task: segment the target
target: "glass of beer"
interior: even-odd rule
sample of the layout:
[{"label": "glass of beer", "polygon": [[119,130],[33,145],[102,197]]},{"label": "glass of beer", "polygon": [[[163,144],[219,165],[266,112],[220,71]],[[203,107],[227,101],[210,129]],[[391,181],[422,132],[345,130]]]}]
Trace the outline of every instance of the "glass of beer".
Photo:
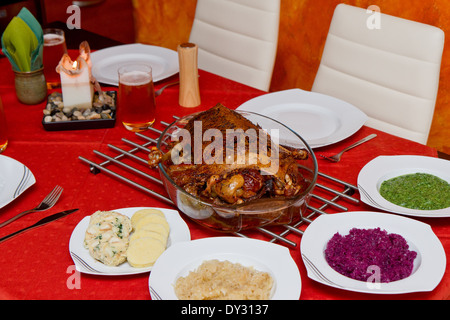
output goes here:
[{"label": "glass of beer", "polygon": [[147,130],[154,123],[156,110],[154,89],[151,66],[143,64],[130,64],[120,67],[118,71],[119,79],[118,102],[118,110],[119,118],[125,128],[131,131],[136,132]]},{"label": "glass of beer", "polygon": [[64,31],[60,29],[48,28],[43,30],[44,34],[43,65],[44,63],[44,73],[47,83],[48,89],[56,88],[60,86],[60,75],[56,72],[56,68],[63,55],[67,53],[67,49],[65,39]]},{"label": "glass of beer", "polygon": [[4,151],[6,148],[8,144],[7,130],[6,123],[6,118],[4,112],[3,106],[1,98],[0,99],[0,153]]}]

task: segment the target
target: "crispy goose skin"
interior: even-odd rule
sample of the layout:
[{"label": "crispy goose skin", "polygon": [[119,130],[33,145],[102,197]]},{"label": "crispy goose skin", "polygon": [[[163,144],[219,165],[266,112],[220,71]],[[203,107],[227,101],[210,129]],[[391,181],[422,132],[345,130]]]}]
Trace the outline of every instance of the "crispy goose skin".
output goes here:
[{"label": "crispy goose skin", "polygon": [[[224,138],[222,148],[213,150],[220,153],[221,162],[208,162],[201,158],[201,163],[189,164],[174,164],[171,159],[171,150],[179,141],[173,142],[168,152],[164,154],[159,150],[155,148],[149,153],[149,165],[154,168],[158,163],[163,162],[167,165],[166,171],[176,184],[191,194],[207,201],[222,204],[238,204],[263,197],[291,197],[296,195],[302,188],[304,184],[304,179],[298,170],[297,160],[307,159],[308,155],[305,150],[291,149],[273,144],[269,135],[259,127],[238,113],[219,104],[214,107],[198,114],[188,122],[184,128],[194,137],[195,121],[201,122],[202,137],[207,129],[218,129],[223,137],[227,137],[227,129],[242,129],[242,134],[233,139],[231,144],[227,145],[225,141],[231,141]],[[267,153],[265,160],[277,161],[276,171],[271,166],[271,161],[262,161],[258,154],[251,154],[249,142],[254,137],[259,143],[263,137],[266,144]],[[234,160],[238,159],[238,139],[244,137],[246,162],[227,161],[227,148],[233,148],[233,152]],[[202,140],[202,152],[209,149],[211,142]],[[278,156],[273,159],[269,157],[276,151]],[[244,133],[256,133],[256,137],[251,135],[244,136]],[[193,148],[191,148],[191,159],[193,159]],[[248,161],[252,155],[254,161]]]}]

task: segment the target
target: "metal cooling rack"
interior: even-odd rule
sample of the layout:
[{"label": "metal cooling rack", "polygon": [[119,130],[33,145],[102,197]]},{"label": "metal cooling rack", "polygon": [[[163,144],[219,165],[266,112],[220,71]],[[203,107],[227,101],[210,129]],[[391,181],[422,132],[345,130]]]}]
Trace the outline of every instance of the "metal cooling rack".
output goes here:
[{"label": "metal cooling rack", "polygon": [[[169,204],[175,206],[163,188],[163,183],[159,177],[157,170],[148,169],[148,155],[152,146],[156,146],[157,141],[162,131],[151,127],[146,133],[155,136],[151,137],[140,133],[136,133],[137,142],[123,138],[122,141],[128,146],[128,150],[109,144],[108,148],[116,154],[109,155],[93,149],[94,154],[102,158],[103,162],[95,162],[80,156],[79,159],[90,165],[90,171],[94,174],[105,173],[114,177],[122,182],[138,189],[145,193]],[[358,187],[320,172],[310,202],[300,221],[291,225],[261,227],[247,231],[240,232],[235,234],[242,237],[250,237],[253,232],[261,233],[267,241],[273,242],[277,241],[292,247],[296,247],[298,243],[286,237],[290,234],[295,234],[299,236],[303,234],[304,226],[312,222],[318,215],[331,213],[339,211],[348,211],[347,203],[359,204],[360,200],[355,195]],[[133,180],[124,176],[126,172],[132,172]],[[165,127],[170,123],[160,122]],[[156,173],[155,175],[149,173]]]}]

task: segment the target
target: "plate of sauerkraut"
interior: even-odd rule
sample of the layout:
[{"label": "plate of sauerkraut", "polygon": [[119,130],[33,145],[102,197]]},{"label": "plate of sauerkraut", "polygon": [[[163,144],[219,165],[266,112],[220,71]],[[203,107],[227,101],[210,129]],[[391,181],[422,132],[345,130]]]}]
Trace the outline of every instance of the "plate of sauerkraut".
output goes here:
[{"label": "plate of sauerkraut", "polygon": [[212,237],[176,244],[172,246],[162,254],[155,264],[149,278],[149,289],[152,299],[167,300],[299,300],[301,291],[301,280],[298,268],[291,256],[288,248],[262,240],[234,237]]}]

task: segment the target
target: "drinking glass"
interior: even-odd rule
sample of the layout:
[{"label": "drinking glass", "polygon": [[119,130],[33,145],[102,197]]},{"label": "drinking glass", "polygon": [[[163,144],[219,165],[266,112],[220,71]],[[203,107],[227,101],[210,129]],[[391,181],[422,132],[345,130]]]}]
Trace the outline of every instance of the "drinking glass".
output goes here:
[{"label": "drinking glass", "polygon": [[56,88],[60,86],[60,75],[56,72],[56,68],[63,55],[68,52],[67,50],[64,31],[60,29],[48,28],[43,30],[44,34],[44,47],[43,56],[44,72],[47,83],[47,87],[50,89],[52,88]]},{"label": "drinking glass", "polygon": [[8,144],[7,130],[6,123],[6,118],[4,112],[3,106],[1,98],[0,99],[0,153],[4,151],[6,148]]},{"label": "drinking glass", "polygon": [[146,130],[151,127],[155,120],[155,114],[156,110],[154,88],[152,76],[152,70],[149,65],[141,64],[131,64],[120,67],[118,71],[119,79],[118,104],[118,112],[120,120],[127,130],[137,132]]}]

